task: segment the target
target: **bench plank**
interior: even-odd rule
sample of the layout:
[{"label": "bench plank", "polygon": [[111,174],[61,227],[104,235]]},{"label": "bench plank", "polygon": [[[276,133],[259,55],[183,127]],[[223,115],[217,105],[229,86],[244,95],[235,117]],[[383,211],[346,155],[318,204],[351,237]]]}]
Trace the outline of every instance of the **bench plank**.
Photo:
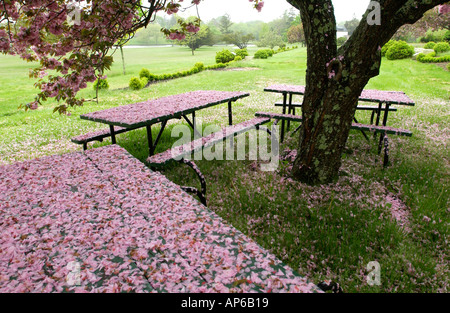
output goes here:
[{"label": "bench plank", "polygon": [[153,156],[151,156],[146,160],[151,165],[163,165],[174,160],[179,160],[190,154],[213,145],[226,139],[247,131],[254,127],[256,127],[269,122],[271,118],[265,117],[257,117],[239,124],[228,126],[220,131],[198,139],[183,145],[175,147]]},{"label": "bench plank", "polygon": [[279,120],[291,121],[296,122],[302,122],[302,117],[298,115],[288,114],[275,113],[267,112],[258,112],[254,115],[258,117],[264,117]]},{"label": "bench plank", "polygon": [[[71,138],[71,141],[77,144],[84,144],[93,141],[101,141],[105,138],[112,136],[109,128],[84,134]],[[114,130],[115,134],[119,134],[127,131],[132,129],[115,126]]]},{"label": "bench plank", "polygon": [[[358,123],[353,123],[351,128],[354,129],[363,130],[371,132],[380,133],[391,134],[412,137],[412,132],[408,130],[390,127],[388,126],[383,126],[369,125]],[[257,112],[254,116],[262,117],[266,117],[279,120],[286,120],[297,122],[301,122],[303,117],[299,116],[290,114],[284,114],[265,112]]]}]

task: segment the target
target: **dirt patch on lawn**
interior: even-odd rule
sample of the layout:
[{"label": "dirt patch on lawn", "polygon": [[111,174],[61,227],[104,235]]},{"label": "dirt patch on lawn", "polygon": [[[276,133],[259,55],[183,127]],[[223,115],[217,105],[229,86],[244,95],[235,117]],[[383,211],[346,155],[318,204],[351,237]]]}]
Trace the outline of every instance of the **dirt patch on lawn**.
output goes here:
[{"label": "dirt patch on lawn", "polygon": [[215,69],[213,70],[220,71],[245,71],[260,70],[260,68],[254,67],[243,67],[241,68],[221,68]]},{"label": "dirt patch on lawn", "polygon": [[443,68],[443,69],[448,71],[447,66],[450,62],[445,62],[441,63],[435,63],[436,66]]}]

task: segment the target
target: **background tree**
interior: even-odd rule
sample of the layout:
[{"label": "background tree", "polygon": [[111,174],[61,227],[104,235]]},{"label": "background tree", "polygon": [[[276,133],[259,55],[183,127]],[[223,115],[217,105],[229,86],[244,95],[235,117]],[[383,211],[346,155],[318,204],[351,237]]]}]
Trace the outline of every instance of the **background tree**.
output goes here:
[{"label": "background tree", "polygon": [[179,41],[179,44],[188,46],[191,50],[193,56],[194,55],[194,51],[203,46],[211,46],[215,44],[216,42],[214,34],[211,32],[210,28],[206,25],[201,25],[200,29],[199,31],[195,33],[191,33],[186,35],[185,39]]},{"label": "background tree", "polygon": [[229,34],[231,33],[231,29],[230,29],[233,24],[229,15],[227,14],[224,15],[218,18],[218,25],[219,29],[223,35]]},{"label": "background tree", "polygon": [[241,49],[243,49],[247,47],[250,41],[254,39],[254,36],[251,34],[245,34],[242,32],[232,32],[232,33],[224,35],[223,40],[228,44],[233,44],[240,48]]},{"label": "background tree", "polygon": [[280,46],[285,45],[281,35],[275,30],[271,28],[269,24],[263,26],[260,37],[260,41],[257,44],[258,46],[263,47],[269,47],[272,49],[276,46]]},{"label": "background tree", "polygon": [[240,32],[244,34],[249,34],[253,35],[254,39],[251,40],[259,40],[260,36],[261,29],[262,27],[265,23],[261,21],[250,21],[248,22],[234,23],[231,27],[230,29],[234,32]]},{"label": "background tree", "polygon": [[360,22],[360,20],[355,17],[352,20],[344,22],[344,26],[347,30],[350,37],[351,36],[358,26]]},{"label": "background tree", "polygon": [[305,42],[305,37],[302,23],[298,25],[294,25],[289,28],[287,32],[287,38],[289,43],[302,43],[303,46]]},{"label": "background tree", "polygon": [[[398,30],[394,36],[395,39],[401,39],[407,41],[414,41],[420,37],[424,37],[428,31],[450,30],[450,14],[447,13],[443,14],[439,12],[439,8],[435,7],[424,14],[424,16],[415,23],[410,25],[404,25]],[[432,37],[430,40],[434,41]]]}]

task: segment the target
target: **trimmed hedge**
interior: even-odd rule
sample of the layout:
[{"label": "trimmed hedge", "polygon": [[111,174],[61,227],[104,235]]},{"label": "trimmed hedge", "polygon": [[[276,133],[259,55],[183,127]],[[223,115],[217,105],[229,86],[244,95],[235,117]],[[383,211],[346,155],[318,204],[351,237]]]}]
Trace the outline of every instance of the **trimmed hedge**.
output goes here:
[{"label": "trimmed hedge", "polygon": [[254,58],[257,59],[266,59],[269,57],[273,56],[273,55],[278,53],[287,51],[295,49],[299,48],[297,47],[299,46],[294,46],[290,48],[288,47],[281,47],[277,50],[276,51],[272,49],[261,49],[255,52]]},{"label": "trimmed hedge", "polygon": [[142,79],[137,77],[132,77],[129,83],[129,88],[133,90],[138,90],[144,88],[145,86],[148,82],[149,81],[145,78]]},{"label": "trimmed hedge", "polygon": [[228,65],[223,63],[219,63],[214,65],[205,67],[203,63],[198,62],[189,70],[183,71],[179,71],[175,73],[169,74],[163,74],[159,75],[151,74],[149,70],[144,68],[139,73],[140,78],[134,77],[130,79],[129,85],[130,89],[137,90],[144,88],[149,82],[155,81],[159,81],[172,79],[189,76],[206,70],[212,70],[226,67]]},{"label": "trimmed hedge", "polygon": [[420,53],[417,57],[417,61],[421,62],[422,63],[435,63],[450,62],[450,55],[443,56],[439,57],[436,57],[436,52],[433,52],[426,55],[424,53]]}]

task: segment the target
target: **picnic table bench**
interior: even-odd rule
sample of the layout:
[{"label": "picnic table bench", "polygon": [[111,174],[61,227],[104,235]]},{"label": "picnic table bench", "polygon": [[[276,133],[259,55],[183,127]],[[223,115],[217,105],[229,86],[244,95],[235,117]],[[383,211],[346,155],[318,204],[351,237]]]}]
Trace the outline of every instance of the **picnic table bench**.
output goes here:
[{"label": "picnic table bench", "polygon": [[[204,177],[197,165],[190,158],[191,154],[195,152],[212,146],[228,138],[232,138],[237,135],[248,131],[255,128],[259,129],[261,125],[269,122],[271,118],[261,117],[256,117],[256,118],[234,125],[222,129],[218,132],[196,139],[193,141],[180,146],[177,146],[156,155],[151,156],[145,161],[152,167],[159,166],[157,167],[163,166],[172,161],[177,161],[185,164],[192,168],[199,178],[201,186],[200,191],[196,188],[183,186],[182,189],[188,192],[196,194],[204,205],[207,206],[206,197],[206,182]],[[270,134],[271,134],[270,130],[264,129]]]},{"label": "picnic table bench", "polygon": [[[403,136],[411,137],[412,135],[411,131],[402,129],[394,128],[386,126],[372,125],[368,125],[357,123],[352,123],[351,129],[360,130],[371,132],[375,134],[381,134],[384,142],[384,153],[383,166],[386,167],[389,162],[389,147],[388,134]],[[254,116],[269,118],[274,120],[277,122],[281,120],[282,121],[302,122],[303,118],[301,116],[290,114],[282,114],[266,112],[256,112]]]},{"label": "picnic table bench", "polygon": [[299,275],[273,255],[240,232],[159,173],[155,173],[116,144],[81,152],[56,155],[0,167],[0,276],[0,292],[318,292],[316,286]]}]

